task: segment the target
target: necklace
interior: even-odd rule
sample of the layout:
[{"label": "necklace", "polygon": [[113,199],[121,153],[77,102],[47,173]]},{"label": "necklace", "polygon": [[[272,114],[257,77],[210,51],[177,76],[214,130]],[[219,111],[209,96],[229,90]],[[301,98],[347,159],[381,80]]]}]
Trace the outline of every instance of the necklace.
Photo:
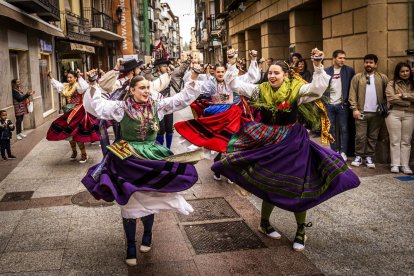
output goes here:
[{"label": "necklace", "polygon": [[135,102],[132,98],[128,98],[126,102],[126,109],[128,116],[134,120],[138,121],[141,123],[137,126],[136,130],[139,134],[140,140],[145,140],[146,136],[149,131],[158,132],[159,128],[158,122],[157,122],[155,114],[155,110],[153,107],[155,103],[151,100],[145,103],[139,103]]}]

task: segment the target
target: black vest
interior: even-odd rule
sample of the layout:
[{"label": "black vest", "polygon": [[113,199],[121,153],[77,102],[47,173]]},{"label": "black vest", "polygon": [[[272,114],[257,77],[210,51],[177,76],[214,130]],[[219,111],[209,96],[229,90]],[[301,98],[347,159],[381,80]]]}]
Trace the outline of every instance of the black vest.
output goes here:
[{"label": "black vest", "polygon": [[261,117],[261,123],[263,123],[267,125],[287,125],[295,123],[297,121],[298,111],[298,106],[296,100],[295,102],[291,104],[291,111],[289,112],[278,111],[274,113],[268,109],[262,108],[259,109],[259,110]]}]

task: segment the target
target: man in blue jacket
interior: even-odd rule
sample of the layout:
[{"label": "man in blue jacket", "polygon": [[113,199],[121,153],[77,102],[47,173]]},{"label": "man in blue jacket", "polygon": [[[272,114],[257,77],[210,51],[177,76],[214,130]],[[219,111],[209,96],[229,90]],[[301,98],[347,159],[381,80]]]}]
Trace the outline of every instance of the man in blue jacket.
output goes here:
[{"label": "man in blue jacket", "polygon": [[[333,65],[325,69],[327,74],[331,76],[330,84],[324,95],[324,99],[326,104],[329,119],[331,123],[330,132],[336,141],[331,144],[331,149],[341,154],[342,158],[347,162],[347,157],[349,138],[349,111],[350,113],[348,98],[351,80],[355,74],[355,72],[353,68],[344,64],[346,59],[346,53],[342,50],[335,50],[332,55],[333,59]],[[339,142],[336,135],[339,129]],[[336,126],[340,126],[337,131]]]}]

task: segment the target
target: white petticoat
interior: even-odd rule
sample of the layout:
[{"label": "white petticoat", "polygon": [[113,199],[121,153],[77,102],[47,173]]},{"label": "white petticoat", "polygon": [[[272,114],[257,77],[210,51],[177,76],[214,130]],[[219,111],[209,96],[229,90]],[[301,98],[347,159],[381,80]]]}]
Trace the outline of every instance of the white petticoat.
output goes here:
[{"label": "white petticoat", "polygon": [[183,214],[188,215],[195,210],[193,208],[180,194],[176,193],[145,192],[138,192],[133,193],[126,205],[120,205],[121,213],[123,218],[128,218],[133,219],[143,217],[152,214],[157,213],[163,210],[174,210]]},{"label": "white petticoat", "polygon": [[[190,142],[182,136],[179,136],[178,139],[178,143],[185,147],[187,151],[193,151],[198,149],[202,147],[200,147],[195,145]],[[204,147],[204,158],[211,160],[215,160],[213,159],[220,153],[218,152],[213,150],[205,149]]]}]

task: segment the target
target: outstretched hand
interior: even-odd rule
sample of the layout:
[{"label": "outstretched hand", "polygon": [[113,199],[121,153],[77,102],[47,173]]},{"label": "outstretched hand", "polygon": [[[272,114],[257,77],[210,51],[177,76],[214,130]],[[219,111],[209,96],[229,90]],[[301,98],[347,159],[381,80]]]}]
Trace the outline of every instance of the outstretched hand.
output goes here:
[{"label": "outstretched hand", "polygon": [[318,67],[320,66],[323,59],[324,59],[324,55],[323,51],[319,50],[318,48],[314,48],[311,52],[311,58],[313,62],[314,66]]}]

